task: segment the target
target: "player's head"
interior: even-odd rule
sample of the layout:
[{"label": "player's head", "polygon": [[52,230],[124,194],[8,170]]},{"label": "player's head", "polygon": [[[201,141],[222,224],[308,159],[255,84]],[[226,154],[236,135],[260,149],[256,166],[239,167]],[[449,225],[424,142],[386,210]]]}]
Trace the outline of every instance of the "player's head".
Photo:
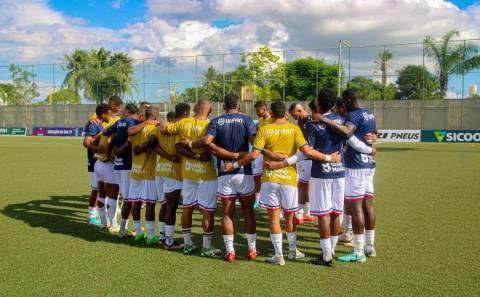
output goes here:
[{"label": "player's head", "polygon": [[96,109],[95,113],[96,111],[97,118],[105,122],[107,122],[109,121],[111,117],[111,113],[109,105],[104,103],[101,103],[97,105]]},{"label": "player's head", "polygon": [[335,112],[343,116],[346,116],[347,114],[347,112],[344,100],[340,97],[338,97],[336,101],[335,108]]},{"label": "player's head", "polygon": [[311,110],[312,114],[314,114],[318,113],[318,110],[315,103],[315,99],[314,99],[310,101],[308,105],[309,109]]},{"label": "player's head", "polygon": [[233,94],[227,94],[224,99],[224,108],[226,111],[229,110],[236,110],[238,111],[240,107],[239,98],[237,95]]},{"label": "player's head", "polygon": [[320,113],[325,113],[331,110],[334,106],[337,98],[335,92],[330,89],[326,88],[322,88],[319,92],[317,96],[316,103],[317,108]]},{"label": "player's head", "polygon": [[199,115],[208,117],[212,111],[212,108],[211,103],[209,100],[205,99],[200,99],[196,104],[194,108],[194,111],[195,115]]},{"label": "player's head", "polygon": [[174,112],[171,111],[167,113],[166,118],[168,122],[174,122],[175,120],[175,112]]},{"label": "player's head", "polygon": [[269,114],[268,108],[266,103],[263,101],[257,101],[254,106],[255,108],[256,114],[259,118],[263,118],[268,116]]},{"label": "player's head", "polygon": [[132,115],[137,113],[138,109],[138,107],[133,103],[130,103],[126,104],[122,113],[123,118],[124,117],[127,117],[132,116]]},{"label": "player's head", "polygon": [[289,108],[289,113],[296,121],[307,118],[308,114],[300,103],[292,103]]},{"label": "player's head", "polygon": [[189,117],[190,115],[191,108],[189,104],[185,103],[179,103],[175,105],[175,117],[178,121],[179,120],[183,118]]},{"label": "player's head", "polygon": [[121,106],[123,103],[122,99],[119,96],[115,95],[114,95],[109,98],[108,104],[112,112],[115,114],[119,113],[121,109]]},{"label": "player's head", "polygon": [[286,108],[285,104],[281,101],[276,101],[270,104],[270,111],[273,118],[277,119],[286,118]]},{"label": "player's head", "polygon": [[149,108],[145,105],[141,105],[138,109],[136,115],[137,113],[137,118],[138,120],[143,122],[145,119],[145,114],[147,108]]},{"label": "player's head", "polygon": [[347,112],[349,112],[359,107],[359,102],[361,98],[360,93],[355,89],[347,89],[342,93],[342,97],[345,103],[345,106],[347,110]]},{"label": "player's head", "polygon": [[144,106],[149,107],[151,104],[150,103],[146,101],[143,101],[139,103],[139,106]]},{"label": "player's head", "polygon": [[157,120],[158,118],[159,113],[159,109],[158,108],[154,106],[151,106],[147,108],[145,112],[145,120]]}]

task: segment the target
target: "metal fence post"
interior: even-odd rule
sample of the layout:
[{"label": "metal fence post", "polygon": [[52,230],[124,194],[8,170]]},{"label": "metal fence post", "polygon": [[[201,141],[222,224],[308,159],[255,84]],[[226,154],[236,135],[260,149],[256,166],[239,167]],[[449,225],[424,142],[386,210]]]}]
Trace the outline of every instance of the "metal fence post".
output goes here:
[{"label": "metal fence post", "polygon": [[284,65],[283,78],[283,92],[282,97],[283,101],[286,101],[286,70],[285,72],[286,68],[285,66],[287,61],[286,62],[286,58],[285,51],[283,51],[283,61]]},{"label": "metal fence post", "polygon": [[[166,58],[168,59],[168,87],[169,91],[168,95],[169,97],[169,101],[172,102],[171,79],[171,64],[170,57]],[[176,98],[176,93],[175,96]]]},{"label": "metal fence post", "polygon": [[143,101],[146,101],[146,90],[145,73],[145,59],[146,58],[142,59],[142,76],[143,92]]},{"label": "metal fence post", "polygon": [[315,68],[316,75],[315,73],[316,77],[316,90],[315,97],[319,92],[319,80],[318,67],[319,69],[318,64],[318,49],[315,49],[315,66],[316,70]]},{"label": "metal fence post", "polygon": [[[382,76],[385,76],[385,80],[383,85],[382,86],[382,100],[385,101],[385,90],[387,85],[388,77],[387,73],[387,69],[386,65],[381,65],[384,67],[383,71],[385,72],[381,74],[383,75]],[[386,64],[385,56],[386,54],[386,45],[384,45],[383,48],[383,57],[381,58],[384,60],[380,62]],[[383,82],[383,77],[382,78],[382,84]]]},{"label": "metal fence post", "polygon": [[225,86],[226,88],[225,83],[225,54],[222,54],[222,99],[225,98]]},{"label": "metal fence post", "polygon": [[195,102],[198,102],[198,81],[197,83],[198,77],[198,56],[195,56]]},{"label": "metal fence post", "polygon": [[337,74],[337,96],[340,96],[341,90],[341,65],[342,61],[341,60],[342,42],[343,41],[339,40],[338,45],[338,62],[337,69],[338,67]]}]

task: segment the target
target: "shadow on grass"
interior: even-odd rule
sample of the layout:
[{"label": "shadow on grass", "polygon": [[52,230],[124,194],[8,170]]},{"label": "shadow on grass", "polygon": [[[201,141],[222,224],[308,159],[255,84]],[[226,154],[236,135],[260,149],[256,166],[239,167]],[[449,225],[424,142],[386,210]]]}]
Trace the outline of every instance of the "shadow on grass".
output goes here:
[{"label": "shadow on grass", "polygon": [[[137,243],[131,238],[122,238],[86,224],[88,196],[51,196],[50,199],[36,200],[23,203],[10,204],[1,210],[2,215],[25,222],[34,228],[44,228],[53,233],[82,239],[91,242],[103,242],[133,246],[141,248],[149,248],[144,244]],[[257,247],[263,256],[268,256],[274,254],[268,229],[269,225],[267,212],[263,210],[256,210],[257,226]],[[245,259],[248,248],[245,237],[243,217],[241,209],[238,205],[235,211],[235,247],[238,259]],[[316,228],[314,224],[306,224],[299,228],[298,244],[299,248],[312,249],[312,246],[303,246],[309,242],[319,242],[315,232]],[[213,239],[214,246],[224,248],[221,226],[221,213],[220,209],[216,211],[215,224],[215,235]],[[201,215],[199,211],[195,211],[193,221],[194,231],[201,230]],[[177,212],[176,237],[181,240],[180,216],[182,211],[181,206]],[[197,233],[193,235],[195,243],[201,247],[202,235]],[[309,232],[310,236],[305,236],[305,232]],[[224,261],[220,257],[215,259]],[[288,250],[285,245],[284,252]]]}]

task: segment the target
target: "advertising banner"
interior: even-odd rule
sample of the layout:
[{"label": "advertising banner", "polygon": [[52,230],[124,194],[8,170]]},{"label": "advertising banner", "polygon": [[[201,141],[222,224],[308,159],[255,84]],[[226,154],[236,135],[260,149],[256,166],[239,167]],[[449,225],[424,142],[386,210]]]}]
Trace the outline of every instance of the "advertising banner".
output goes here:
[{"label": "advertising banner", "polygon": [[83,128],[63,127],[33,127],[32,131],[32,135],[37,136],[82,136],[83,130]]},{"label": "advertising banner", "polygon": [[480,130],[421,130],[421,141],[424,142],[475,142],[480,143]]},{"label": "advertising banner", "polygon": [[25,127],[0,127],[0,135],[18,135],[25,136],[27,132],[27,128]]},{"label": "advertising banner", "polygon": [[379,130],[378,133],[378,141],[391,142],[420,142],[421,138],[421,131],[419,130]]}]

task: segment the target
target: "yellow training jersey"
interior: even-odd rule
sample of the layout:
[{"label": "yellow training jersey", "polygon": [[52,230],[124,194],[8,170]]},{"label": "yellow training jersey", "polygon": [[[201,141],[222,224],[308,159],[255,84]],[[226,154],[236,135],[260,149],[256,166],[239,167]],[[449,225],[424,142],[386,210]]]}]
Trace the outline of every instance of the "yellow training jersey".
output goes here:
[{"label": "yellow training jersey", "polygon": [[[179,138],[185,137],[192,141],[194,141],[204,136],[206,133],[209,122],[209,120],[200,120],[193,118],[185,118],[175,123],[167,126],[167,130],[169,134],[174,134],[179,136]],[[216,180],[217,176],[212,160],[205,162],[189,158],[182,157],[181,173],[183,178],[195,180]],[[207,150],[204,148],[194,148],[193,151],[197,153],[202,153]]]},{"label": "yellow training jersey", "polygon": [[272,118],[270,117],[265,118],[267,119],[261,118],[259,118],[258,123],[258,129],[259,129],[264,126],[272,123]]},{"label": "yellow training jersey", "polygon": [[[139,180],[143,179],[147,180],[151,180],[155,178],[156,154],[153,150],[147,150],[147,151],[138,155],[132,154],[132,167],[130,177],[133,179]],[[142,144],[147,141],[150,134],[155,129],[156,125],[146,125],[139,133],[135,135],[128,138],[131,144],[133,151],[133,148]]]},{"label": "yellow training jersey", "polygon": [[[102,122],[101,124],[104,130],[108,128],[121,118],[117,116],[112,116],[109,121],[110,122]],[[109,158],[113,160],[113,156],[109,156],[108,157],[106,153],[96,153],[95,156],[98,160],[104,161],[108,161]],[[109,137],[110,136],[104,136],[103,133],[100,137],[99,143],[99,147],[106,147]]]},{"label": "yellow training jersey", "polygon": [[[173,179],[181,181],[182,180],[181,171],[181,163],[175,163],[158,155],[157,160],[155,174],[157,176],[167,177]],[[169,154],[173,155],[176,154],[175,144],[179,141],[178,135],[166,135],[161,133],[159,128],[156,128],[152,133],[156,136],[159,142],[160,147]]]},{"label": "yellow training jersey", "polygon": [[[272,123],[264,126],[259,129],[253,143],[253,148],[261,150],[265,148],[273,152],[291,156],[297,153],[297,149],[307,144],[302,132],[298,126],[290,123],[280,124],[276,124]],[[297,184],[297,174],[295,166],[290,166],[280,169],[271,171],[266,169],[264,164],[261,182],[270,182],[287,185],[296,186]]]}]

